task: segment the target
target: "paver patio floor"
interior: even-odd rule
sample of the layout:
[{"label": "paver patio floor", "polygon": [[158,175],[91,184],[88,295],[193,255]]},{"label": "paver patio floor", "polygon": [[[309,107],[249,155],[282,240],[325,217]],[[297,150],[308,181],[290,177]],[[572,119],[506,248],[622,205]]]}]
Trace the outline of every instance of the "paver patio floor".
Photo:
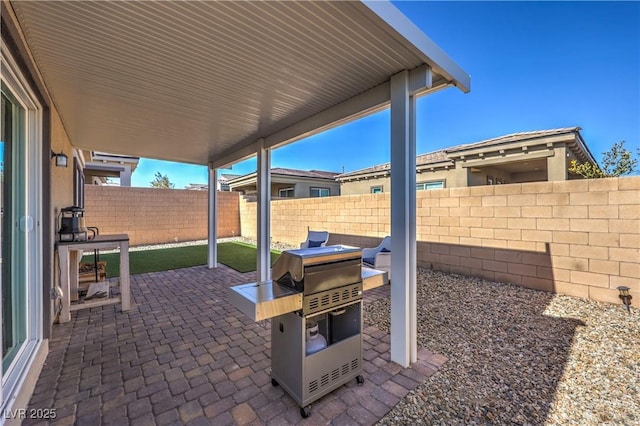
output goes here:
[{"label": "paver patio floor", "polygon": [[[74,311],[70,323],[54,325],[49,353],[28,408],[56,408],[57,417],[51,425],[124,425],[329,424],[373,424],[420,382],[433,373],[446,361],[445,357],[420,349],[418,363],[405,370],[390,360],[388,335],[372,326],[366,326],[363,334],[364,384],[359,386],[354,382],[341,387],[312,405],[312,415],[303,421],[296,403],[279,387],[273,387],[270,378],[270,322],[255,323],[227,302],[227,288],[233,285],[255,281],[255,273],[241,274],[223,265],[214,270],[200,267],[132,276],[132,309],[123,313],[118,305]],[[366,293],[365,301],[389,295],[386,286]],[[49,424],[27,419],[23,424]]]}]

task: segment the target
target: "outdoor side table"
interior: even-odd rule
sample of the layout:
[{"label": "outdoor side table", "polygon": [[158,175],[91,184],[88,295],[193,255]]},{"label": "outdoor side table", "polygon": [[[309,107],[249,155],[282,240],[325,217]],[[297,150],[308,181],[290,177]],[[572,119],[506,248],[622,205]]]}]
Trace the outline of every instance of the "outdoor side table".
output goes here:
[{"label": "outdoor side table", "polygon": [[[61,273],[59,278],[63,293],[62,300],[62,307],[60,317],[60,323],[70,322],[71,316],[71,311],[110,304],[121,303],[122,312],[130,309],[130,287],[129,264],[129,238],[127,234],[113,234],[111,235],[99,235],[88,241],[58,242],[57,246]],[[120,261],[120,275],[119,279],[120,285],[120,297],[109,297],[79,304],[71,305],[72,292],[77,293],[79,285],[79,251],[85,251],[107,249],[115,249],[119,249]]]}]

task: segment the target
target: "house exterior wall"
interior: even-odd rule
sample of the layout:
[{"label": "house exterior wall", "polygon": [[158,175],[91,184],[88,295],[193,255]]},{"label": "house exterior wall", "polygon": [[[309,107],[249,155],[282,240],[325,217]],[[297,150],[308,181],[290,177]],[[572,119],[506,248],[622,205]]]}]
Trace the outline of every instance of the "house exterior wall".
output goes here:
[{"label": "house exterior wall", "polygon": [[[51,150],[57,153],[62,152],[68,156],[69,165],[65,168],[58,167],[52,162],[50,170],[51,178],[49,182],[49,187],[42,188],[45,191],[50,190],[50,201],[51,205],[50,210],[46,215],[50,225],[49,229],[51,245],[49,248],[52,258],[53,271],[60,271],[58,257],[53,255],[54,251],[54,245],[58,238],[58,232],[60,225],[58,218],[61,209],[73,204],[73,151],[69,138],[65,130],[58,113],[55,108],[51,108],[50,113],[50,122]],[[61,286],[59,273],[53,273],[51,282],[43,284],[51,288],[54,286]],[[54,300],[48,300],[50,312],[54,312]],[[52,315],[49,319],[48,327],[51,327],[55,319]]]},{"label": "house exterior wall", "polygon": [[530,171],[518,173],[512,173],[510,178],[512,183],[519,183],[536,182],[547,181],[547,170],[541,170],[539,171]]},{"label": "house exterior wall", "polygon": [[[310,188],[328,188],[331,196],[335,196],[340,195],[340,185],[338,182],[318,179],[301,178],[291,177],[278,177],[276,181],[272,176],[271,191],[271,197],[274,198],[279,197],[279,192],[281,189],[292,188],[294,189],[294,198],[306,198],[310,197]],[[246,185],[233,187],[232,190],[235,191],[242,192],[248,195],[254,195],[257,191],[255,180]]]},{"label": "house exterior wall", "polygon": [[[443,174],[442,178],[445,179],[445,188],[458,187],[465,187],[470,185],[469,182],[471,178],[470,174],[469,169],[457,166],[451,169],[442,171]],[[420,176],[418,173],[417,181],[420,181]]]},{"label": "house exterior wall", "polygon": [[[51,327],[55,317],[54,304],[49,294],[54,285],[59,283],[57,259],[54,253],[57,234],[56,218],[60,208],[70,204],[73,196],[73,167],[55,167],[50,151],[62,152],[72,159],[72,147],[58,113],[48,94],[11,7],[7,1],[2,0],[0,7],[3,66],[3,71],[0,77],[4,81],[14,72],[19,75],[20,88],[29,93],[31,99],[36,105],[37,116],[28,115],[37,122],[38,131],[27,135],[22,142],[28,139],[30,144],[35,139],[39,157],[28,156],[24,159],[30,177],[34,177],[32,167],[38,169],[39,178],[29,182],[34,185],[25,190],[28,196],[33,196],[37,188],[33,204],[29,206],[29,214],[40,214],[42,222],[36,221],[33,234],[38,234],[36,245],[41,244],[41,254],[26,257],[26,266],[29,276],[36,277],[35,288],[23,281],[19,284],[41,294],[39,298],[31,293],[25,304],[17,307],[16,311],[21,318],[25,312],[29,327],[25,337],[29,345],[23,345],[21,351],[13,361],[12,367],[0,372],[1,384],[3,388],[0,392],[0,408],[3,413],[24,409],[28,403],[48,352],[48,340],[51,334]],[[21,420],[5,417],[6,424],[19,424]],[[5,67],[4,59],[9,57],[17,64]],[[0,286],[12,284],[4,281]],[[16,385],[9,387],[10,380]],[[30,244],[35,240],[29,239]]]},{"label": "house exterior wall", "polygon": [[[531,146],[529,150],[513,149],[505,153],[489,152],[481,158],[472,158],[469,163],[459,158],[455,158],[453,167],[445,170],[441,168],[433,171],[428,169],[422,170],[418,166],[417,177],[417,183],[440,180],[445,181],[445,188],[451,188],[487,185],[489,176],[494,183],[498,180],[507,183],[518,183],[548,181],[563,181],[571,178],[568,172],[570,159],[574,158],[564,143],[555,142],[552,150],[544,144]],[[371,193],[371,187],[382,185],[384,193],[390,191],[390,178],[388,175],[357,180],[346,181],[342,182],[340,190],[343,195],[366,194]],[[537,157],[537,161],[542,161],[541,170],[536,170],[525,166],[529,160],[526,156],[546,155],[550,155],[546,158]],[[523,171],[515,171],[514,165],[523,164]],[[524,142],[521,146],[526,147]],[[468,165],[474,163],[473,167]],[[477,150],[482,151],[482,147]]]},{"label": "house exterior wall", "polygon": [[569,164],[567,161],[567,149],[565,145],[554,147],[554,156],[547,158],[547,181],[562,181],[567,180],[569,176],[568,172]]},{"label": "house exterior wall", "polygon": [[295,186],[295,198],[306,198],[311,197],[310,192],[311,188],[324,188],[329,189],[330,196],[336,196],[340,195],[340,185],[337,183],[319,182],[315,183],[309,182],[298,182]]},{"label": "house exterior wall", "polygon": [[490,176],[494,183],[499,179],[503,182],[511,183],[515,181],[511,173],[506,172],[502,170],[497,167],[484,167],[481,171],[475,172],[467,168],[464,169],[468,170],[468,185],[463,185],[449,186],[451,187],[476,186],[487,185],[488,183],[487,179]]},{"label": "house exterior wall", "polygon": [[[460,176],[466,173],[457,173],[457,171],[452,169],[453,170],[424,171],[418,172],[416,178],[416,184],[433,182],[440,181],[444,181],[444,188],[447,188],[451,186],[461,186],[459,180],[465,181],[466,176]],[[390,190],[390,180],[391,179],[387,178],[389,184],[384,187]],[[464,169],[462,172],[466,172]]]},{"label": "house exterior wall", "polygon": [[[466,186],[466,169],[448,171],[444,170],[432,171],[425,171],[417,173],[416,180],[417,183],[423,183],[439,181],[444,181],[445,188],[452,186]],[[391,181],[389,176],[367,179],[347,182],[343,183],[340,189],[342,195],[370,194],[373,187],[382,186],[382,192],[389,192],[391,187]]]},{"label": "house exterior wall", "polygon": [[383,186],[383,192],[389,192],[390,188],[390,177],[381,177],[380,178],[376,178],[359,180],[344,182],[341,187],[341,195],[371,194],[371,188],[375,186]]},{"label": "house exterior wall", "polygon": [[[422,171],[417,172],[416,183],[440,181],[444,181],[445,188],[463,187],[470,186],[478,186],[487,184],[487,175],[495,177],[499,177],[506,182],[512,181],[512,175],[496,168],[484,168],[479,172],[471,172],[469,168],[465,168],[458,164],[455,167],[448,170]],[[383,186],[383,192],[389,192],[391,187],[391,183],[389,175],[384,177],[372,178],[346,182],[342,183],[341,191],[342,195],[370,194],[372,187],[379,186]],[[535,177],[544,179],[547,176],[543,173],[536,172]]]},{"label": "house exterior wall", "polygon": [[[85,185],[85,222],[87,226],[97,226],[102,234],[125,233],[129,235],[131,246],[207,239],[208,215],[208,192],[184,190],[145,188],[117,187],[90,185]],[[240,232],[239,193],[234,192],[218,191],[217,195],[218,209],[218,238],[238,236]]]},{"label": "house exterior wall", "polygon": [[[629,177],[555,182],[542,182],[419,191],[417,195],[417,214],[418,264],[423,267],[506,282],[526,287],[619,304],[617,285],[630,286],[634,300],[640,300],[640,176]],[[377,194],[345,195],[328,199],[283,200],[273,201],[271,207],[271,240],[295,244],[306,239],[307,229],[330,231],[330,244],[342,243],[364,247],[373,246],[384,236],[390,234],[390,193]],[[255,238],[255,203],[240,200],[242,235]]]}]

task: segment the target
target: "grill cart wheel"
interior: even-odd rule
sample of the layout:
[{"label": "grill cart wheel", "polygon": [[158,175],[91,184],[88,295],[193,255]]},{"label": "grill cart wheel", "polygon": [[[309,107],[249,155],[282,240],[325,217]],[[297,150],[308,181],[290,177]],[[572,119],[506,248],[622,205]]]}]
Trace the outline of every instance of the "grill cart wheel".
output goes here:
[{"label": "grill cart wheel", "polygon": [[300,409],[300,413],[302,418],[307,418],[311,415],[311,411],[310,406],[305,406],[307,407],[301,407]]},{"label": "grill cart wheel", "polygon": [[358,385],[362,385],[363,384],[365,380],[363,376],[362,375],[358,375],[356,378],[357,383]]},{"label": "grill cart wheel", "polygon": [[277,386],[280,384],[277,382],[278,381],[272,378],[271,381],[272,386],[276,387]]}]

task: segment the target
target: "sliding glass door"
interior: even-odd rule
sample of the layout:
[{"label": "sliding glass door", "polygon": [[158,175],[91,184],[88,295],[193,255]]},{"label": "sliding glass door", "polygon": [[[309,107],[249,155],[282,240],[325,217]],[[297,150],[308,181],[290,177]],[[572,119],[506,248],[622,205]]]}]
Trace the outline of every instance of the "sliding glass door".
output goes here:
[{"label": "sliding glass door", "polygon": [[43,308],[42,287],[42,175],[42,110],[24,78],[2,43],[0,54],[2,69],[0,88],[0,310],[0,356],[0,407],[3,411],[12,404],[32,366],[36,355],[42,344],[42,312]]},{"label": "sliding glass door", "polygon": [[1,125],[0,178],[3,184],[0,186],[1,218],[0,237],[1,245],[0,263],[2,270],[0,281],[2,289],[2,371],[7,372],[26,339],[27,317],[26,295],[27,291],[26,251],[27,245],[26,241],[28,233],[23,228],[28,225],[25,197],[25,166],[24,115],[24,111],[9,91],[3,86],[1,97]]}]

